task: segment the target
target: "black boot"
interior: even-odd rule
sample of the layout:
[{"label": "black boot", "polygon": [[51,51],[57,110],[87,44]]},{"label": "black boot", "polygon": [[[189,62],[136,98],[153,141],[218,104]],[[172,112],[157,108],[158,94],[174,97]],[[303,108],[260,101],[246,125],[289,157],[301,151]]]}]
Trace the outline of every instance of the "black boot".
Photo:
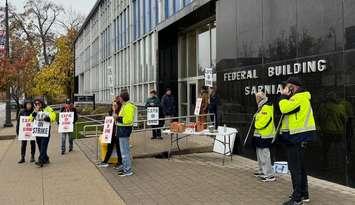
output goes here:
[{"label": "black boot", "polygon": [[17,162],[20,164],[25,162],[25,157],[23,156],[22,155],[20,161]]},{"label": "black boot", "polygon": [[31,155],[30,162],[31,163],[35,162],[35,160],[34,155]]},{"label": "black boot", "polygon": [[39,161],[35,162],[35,164],[39,167],[43,167],[43,162]]}]

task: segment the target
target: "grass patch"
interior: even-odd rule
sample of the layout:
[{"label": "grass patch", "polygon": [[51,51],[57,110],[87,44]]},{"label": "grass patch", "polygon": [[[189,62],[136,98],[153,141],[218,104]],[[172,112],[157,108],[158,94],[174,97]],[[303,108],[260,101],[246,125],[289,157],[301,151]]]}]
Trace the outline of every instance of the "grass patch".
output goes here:
[{"label": "grass patch", "polygon": [[[77,139],[83,138],[86,137],[82,135],[82,133],[84,130],[84,126],[89,125],[97,125],[97,123],[93,122],[84,122],[86,123],[77,122],[74,127],[74,138]],[[85,130],[87,131],[96,131],[96,128],[94,127],[90,127]],[[102,127],[100,127],[99,126],[98,131],[102,132]]]}]

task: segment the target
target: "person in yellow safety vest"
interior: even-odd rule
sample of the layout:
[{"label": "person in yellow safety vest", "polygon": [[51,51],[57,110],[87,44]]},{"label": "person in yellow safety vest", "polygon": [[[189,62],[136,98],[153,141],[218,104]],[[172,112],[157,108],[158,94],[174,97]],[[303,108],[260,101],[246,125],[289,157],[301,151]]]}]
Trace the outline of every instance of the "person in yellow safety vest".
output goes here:
[{"label": "person in yellow safety vest", "polygon": [[[30,115],[30,119],[33,123],[33,121],[44,122],[48,122],[52,123],[56,122],[56,112],[50,107],[45,104],[43,97],[37,97],[34,101],[34,110],[32,114]],[[49,127],[48,133],[48,137],[36,137],[36,140],[40,154],[39,155],[38,161],[36,163],[39,167],[43,167],[44,164],[48,164],[49,162],[49,158],[47,152],[49,142],[50,138],[50,133],[51,127]]]},{"label": "person in yellow safety vest", "polygon": [[254,143],[256,147],[256,151],[257,159],[259,166],[259,171],[254,174],[255,176],[260,178],[264,182],[270,182],[276,180],[272,167],[271,163],[270,150],[272,140],[275,134],[274,115],[274,109],[273,105],[269,100],[265,93],[260,92],[256,94],[256,100],[258,107],[258,111],[255,116],[255,121],[254,125],[255,129],[254,136]]},{"label": "person in yellow safety vest", "polygon": [[306,142],[310,141],[314,138],[316,129],[311,102],[311,94],[303,88],[303,83],[298,77],[291,77],[285,82],[285,86],[281,93],[281,97],[279,103],[279,107],[282,114],[287,117],[281,122],[289,124],[283,125],[283,129],[288,127],[288,132],[283,133],[283,138],[287,141],[286,145],[288,158],[288,166],[290,170],[293,188],[293,193],[289,197],[290,199],[283,205],[299,205],[310,201],[309,196],[307,174],[304,165],[304,151]]},{"label": "person in yellow safety vest", "polygon": [[119,176],[129,176],[133,175],[131,158],[131,154],[129,140],[130,136],[132,132],[136,113],[137,111],[137,107],[131,102],[128,100],[130,99],[129,94],[127,91],[123,91],[119,96],[119,100],[122,105],[121,109],[117,117],[113,116],[117,119],[117,124],[118,128],[117,132],[117,140],[119,137],[120,151],[121,149],[122,164],[123,165],[118,168],[119,174]]}]

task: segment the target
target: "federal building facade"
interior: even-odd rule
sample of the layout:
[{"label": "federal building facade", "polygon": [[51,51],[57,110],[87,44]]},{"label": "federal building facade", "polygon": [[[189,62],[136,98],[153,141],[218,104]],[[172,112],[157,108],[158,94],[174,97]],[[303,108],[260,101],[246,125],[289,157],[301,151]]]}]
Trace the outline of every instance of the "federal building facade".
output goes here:
[{"label": "federal building facade", "polygon": [[[204,72],[206,68],[212,68],[217,77],[215,85],[221,98],[220,113],[220,123],[237,128],[240,132],[239,140],[243,140],[256,107],[254,94],[259,91],[265,91],[276,104],[282,87],[281,82],[291,76],[299,76],[304,82],[305,86],[312,94],[312,102],[317,124],[317,139],[307,147],[306,162],[311,175],[355,188],[355,148],[354,135],[355,121],[354,117],[355,105],[355,1],[350,0],[172,0],[104,0],[98,1],[82,28],[75,45],[76,63],[76,76],[78,84],[78,93],[83,94],[95,93],[98,101],[104,103],[111,102],[110,92],[116,94],[124,87],[130,91],[133,101],[142,105],[150,89],[156,88],[161,96],[167,87],[172,88],[178,100],[179,115],[192,115],[199,89],[204,85]],[[286,160],[282,144],[276,144],[272,151],[272,160]],[[251,145],[244,148],[238,143],[234,152],[254,159],[254,151]],[[280,115],[276,112],[276,123]]]}]

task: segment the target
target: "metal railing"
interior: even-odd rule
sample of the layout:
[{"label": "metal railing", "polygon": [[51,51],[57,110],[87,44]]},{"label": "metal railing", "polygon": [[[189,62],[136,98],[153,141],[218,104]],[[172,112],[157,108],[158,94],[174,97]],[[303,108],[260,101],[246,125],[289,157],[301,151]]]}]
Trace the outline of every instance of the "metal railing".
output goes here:
[{"label": "metal railing", "polygon": [[[212,118],[210,117],[215,115],[213,114],[204,114],[196,116],[198,115],[183,116],[177,117],[163,118],[159,118],[159,122],[163,121],[164,122],[168,121],[175,122],[179,122],[190,123],[195,122],[197,121],[199,117],[206,117],[206,121],[205,121],[204,125],[209,126],[215,126],[216,123],[214,119],[216,119],[214,116],[213,120],[207,118]],[[103,133],[102,130],[104,125],[103,123],[99,123],[97,124],[87,125],[83,126],[83,135],[87,137],[94,137],[96,140],[96,159],[99,160],[99,138],[102,133]],[[138,125],[133,127],[133,129],[132,133],[144,133],[144,138],[145,142],[144,146],[144,150],[147,150],[147,141],[146,143],[147,137],[147,132],[155,130],[160,130],[169,129],[169,127],[165,125],[156,127],[152,127],[151,125],[148,125],[148,120],[146,119],[144,120],[139,120],[135,122],[135,125]],[[169,147],[168,148],[167,146],[165,151],[168,151]],[[186,139],[186,144],[188,144],[187,137]],[[93,130],[93,134],[89,132]],[[88,123],[86,122],[81,122],[84,123]],[[92,121],[90,122],[94,122],[96,121]]]}]

